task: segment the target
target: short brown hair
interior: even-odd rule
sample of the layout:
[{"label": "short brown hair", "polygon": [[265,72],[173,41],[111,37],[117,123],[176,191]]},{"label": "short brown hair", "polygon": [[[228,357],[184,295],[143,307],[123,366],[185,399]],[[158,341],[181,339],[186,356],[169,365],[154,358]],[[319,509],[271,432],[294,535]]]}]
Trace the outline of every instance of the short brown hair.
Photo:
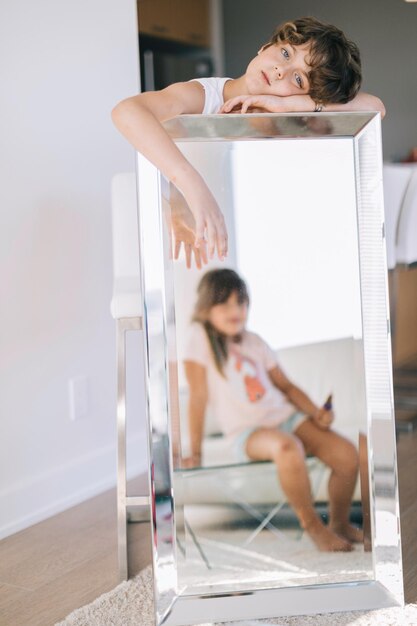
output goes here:
[{"label": "short brown hair", "polygon": [[311,43],[310,64],[311,69],[308,75],[310,87],[309,94],[317,104],[336,103],[346,103],[353,99],[358,93],[362,80],[360,53],[356,44],[346,38],[343,32],[335,26],[321,21],[313,17],[304,17],[278,26],[270,40],[264,46],[268,46],[281,43],[288,43],[295,46]]}]

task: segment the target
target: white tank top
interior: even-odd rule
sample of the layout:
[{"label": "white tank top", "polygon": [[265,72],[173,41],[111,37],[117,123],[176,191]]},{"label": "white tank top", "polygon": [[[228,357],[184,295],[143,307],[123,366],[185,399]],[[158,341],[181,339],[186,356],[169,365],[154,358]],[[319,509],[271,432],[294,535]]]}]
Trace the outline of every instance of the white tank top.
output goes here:
[{"label": "white tank top", "polygon": [[224,99],[223,94],[224,86],[227,81],[232,80],[231,78],[225,78],[211,77],[207,78],[193,79],[193,81],[199,82],[203,87],[205,91],[205,102],[202,114],[211,114],[218,113],[220,108],[224,103]]}]

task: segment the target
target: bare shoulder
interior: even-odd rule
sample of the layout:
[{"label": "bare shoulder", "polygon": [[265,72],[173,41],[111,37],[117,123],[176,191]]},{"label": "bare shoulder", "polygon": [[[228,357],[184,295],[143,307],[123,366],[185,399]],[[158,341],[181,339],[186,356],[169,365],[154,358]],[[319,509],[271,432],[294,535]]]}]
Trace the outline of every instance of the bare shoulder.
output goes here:
[{"label": "bare shoulder", "polygon": [[183,114],[201,114],[204,108],[205,95],[203,86],[198,81],[190,81],[175,83],[159,91],[149,92],[145,92],[132,98],[139,104],[143,104],[152,110],[153,114],[161,121]]},{"label": "bare shoulder", "polygon": [[181,102],[184,108],[183,113],[188,113],[192,114],[197,113],[203,113],[205,98],[205,93],[203,85],[199,82],[194,80],[192,81],[175,83],[167,87],[160,92],[166,97],[173,98]]}]

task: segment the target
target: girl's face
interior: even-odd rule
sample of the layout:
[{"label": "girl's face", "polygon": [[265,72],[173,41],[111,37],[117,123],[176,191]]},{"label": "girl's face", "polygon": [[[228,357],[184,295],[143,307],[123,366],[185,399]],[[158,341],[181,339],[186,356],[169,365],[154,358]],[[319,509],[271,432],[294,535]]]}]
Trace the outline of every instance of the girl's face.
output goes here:
[{"label": "girl's face", "polygon": [[248,95],[267,95],[286,96],[307,94],[309,90],[308,76],[310,69],[308,62],[310,47],[309,43],[297,46],[286,43],[277,43],[261,49],[258,54],[248,65],[245,76]]},{"label": "girl's face", "polygon": [[248,304],[245,302],[239,304],[237,292],[232,292],[228,299],[223,303],[212,306],[208,315],[208,320],[217,331],[227,336],[232,337],[236,336],[244,330],[247,318],[248,308]]}]

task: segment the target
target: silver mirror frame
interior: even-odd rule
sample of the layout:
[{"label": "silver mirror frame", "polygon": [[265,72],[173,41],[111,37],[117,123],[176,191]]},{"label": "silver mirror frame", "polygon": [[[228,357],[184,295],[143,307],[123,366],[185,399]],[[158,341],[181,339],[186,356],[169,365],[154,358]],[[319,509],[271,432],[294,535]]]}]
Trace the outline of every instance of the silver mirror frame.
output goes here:
[{"label": "silver mirror frame", "polygon": [[[166,123],[165,127],[180,147],[182,141],[237,141],[263,137],[253,122],[258,118],[270,117],[266,138],[271,139],[271,123],[277,125],[277,141],[290,137],[313,138],[343,137],[351,141],[356,173],[356,190],[366,390],[368,415],[368,450],[371,493],[371,514],[374,579],[366,581],[199,595],[184,595],[178,584],[176,565],[176,539],[171,428],[170,385],[176,385],[176,374],[169,365],[175,358],[175,345],[168,341],[168,325],[173,323],[169,302],[173,296],[172,262],[167,257],[167,233],[163,223],[161,204],[161,174],[144,156],[138,155],[138,188],[141,258],[142,291],[144,302],[145,353],[149,456],[149,485],[152,502],[152,537],[156,624],[171,626],[195,624],[207,621],[215,622],[274,617],[301,614],[373,609],[404,605],[393,396],[391,350],[382,183],[382,151],[379,113],[362,113],[233,115],[229,116],[182,116]],[[328,128],[322,135],[312,131],[315,116],[320,118],[319,128]],[[163,375],[157,374],[155,365],[163,359]],[[152,428],[157,415],[159,433]],[[165,480],[161,482],[161,466],[165,467]]]}]

